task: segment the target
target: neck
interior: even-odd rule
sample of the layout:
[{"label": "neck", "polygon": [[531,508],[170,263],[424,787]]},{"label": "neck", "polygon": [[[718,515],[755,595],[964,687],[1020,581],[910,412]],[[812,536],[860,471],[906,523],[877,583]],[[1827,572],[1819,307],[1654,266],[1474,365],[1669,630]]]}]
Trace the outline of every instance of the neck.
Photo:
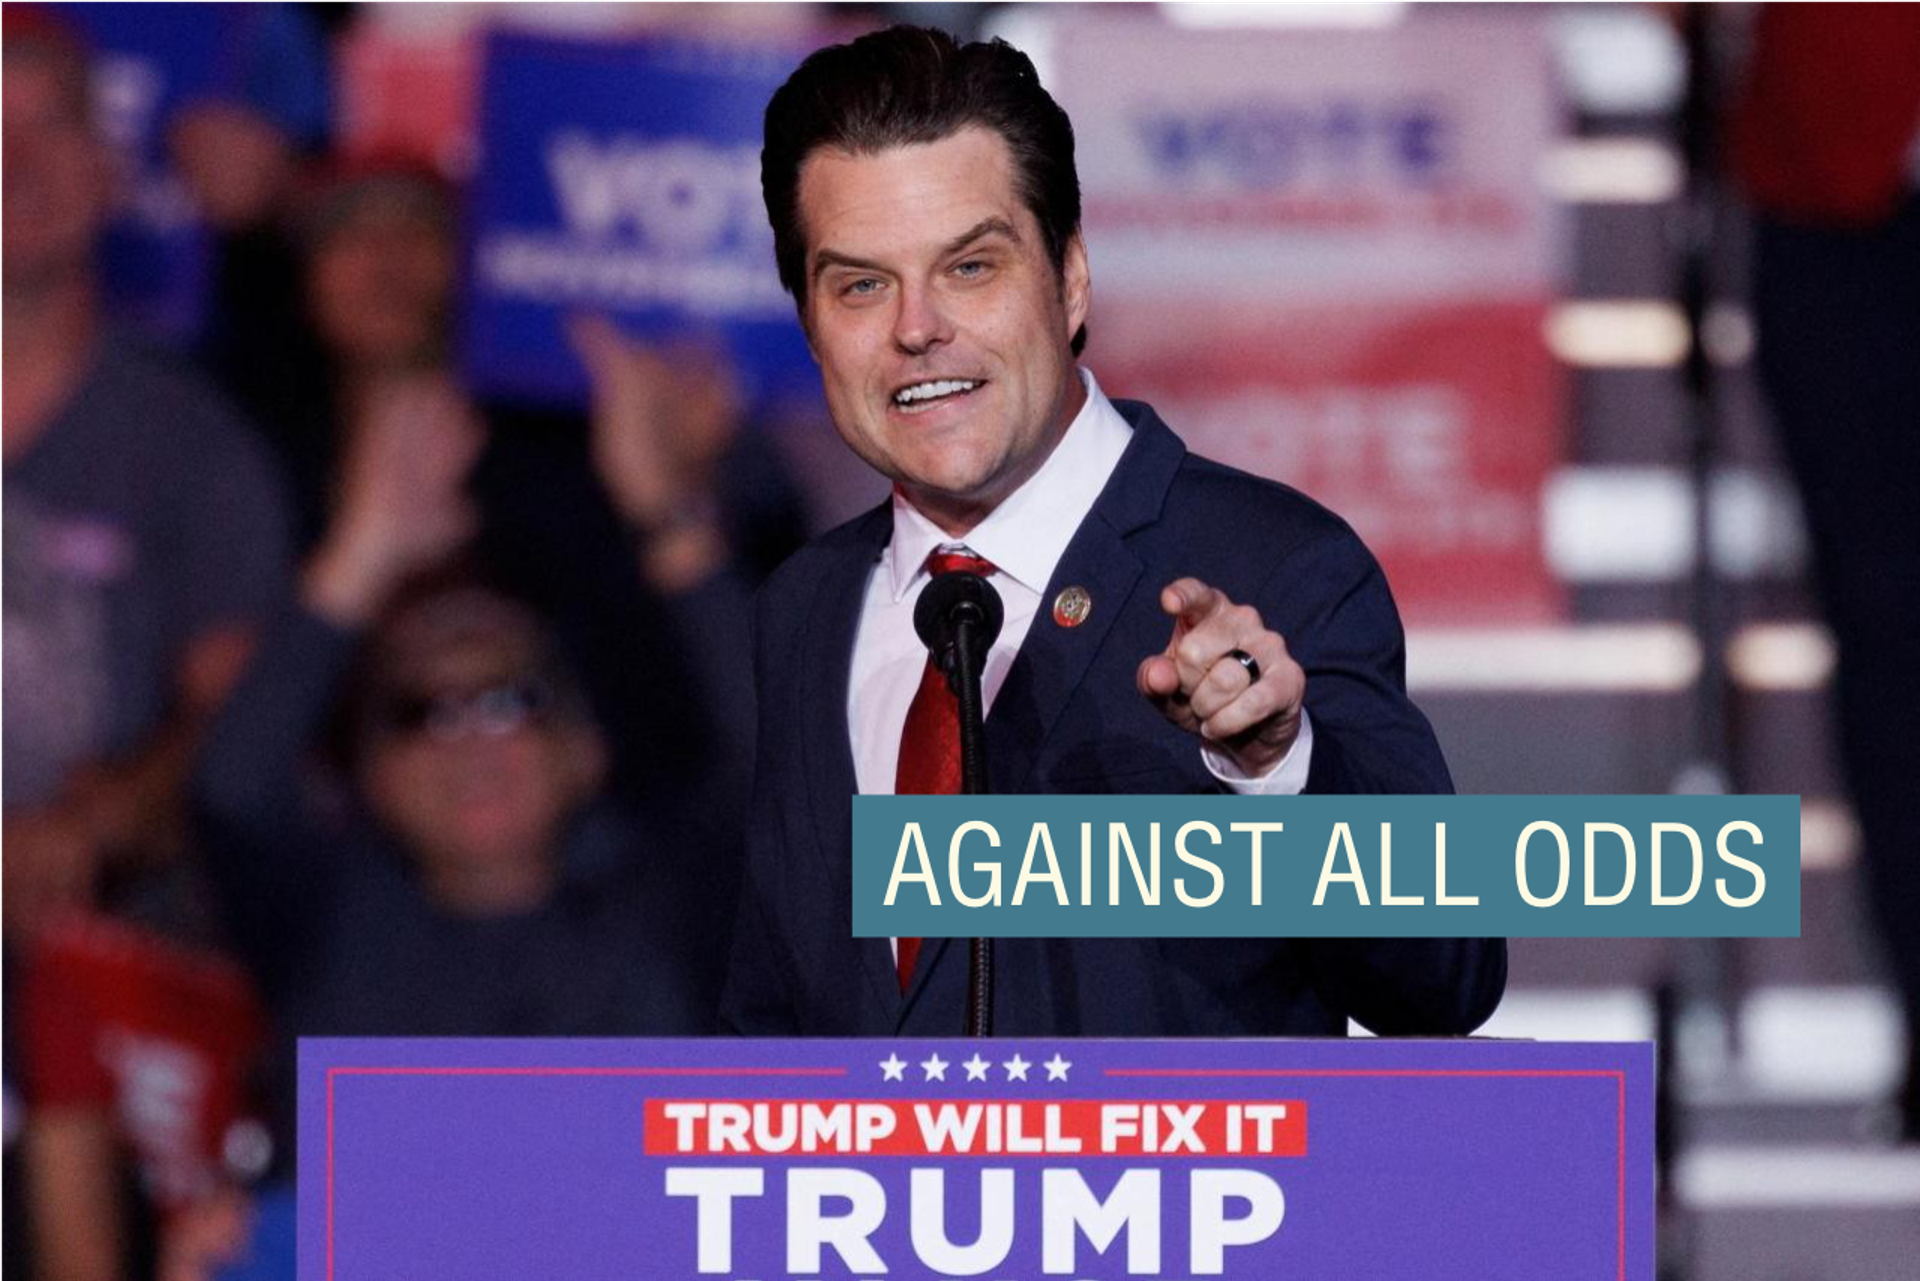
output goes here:
[{"label": "neck", "polygon": [[435,374],[446,366],[426,353],[420,356],[389,360],[355,359],[342,362],[336,368],[335,386],[341,405],[356,412],[365,407],[368,398],[385,389],[418,376]]},{"label": "neck", "polygon": [[41,286],[9,286],[4,292],[4,328],[0,342],[0,391],[4,391],[4,456],[12,460],[33,444],[73,394],[85,373],[96,328],[95,302],[91,282],[83,275]]},{"label": "neck", "polygon": [[534,910],[550,898],[556,879],[557,858],[546,852],[534,858],[490,861],[476,867],[461,860],[449,860],[450,865],[429,866],[425,878],[434,901],[462,916],[501,916]]}]

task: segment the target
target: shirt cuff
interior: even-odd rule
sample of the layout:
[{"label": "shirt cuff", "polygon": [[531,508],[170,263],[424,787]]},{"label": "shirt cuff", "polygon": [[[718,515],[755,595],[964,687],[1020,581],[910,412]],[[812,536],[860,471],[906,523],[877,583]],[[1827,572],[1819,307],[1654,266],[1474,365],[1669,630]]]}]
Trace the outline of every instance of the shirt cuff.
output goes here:
[{"label": "shirt cuff", "polygon": [[1203,741],[1201,748],[1203,762],[1212,776],[1237,794],[1267,796],[1299,795],[1303,792],[1308,778],[1313,742],[1311,718],[1303,706],[1297,737],[1286,755],[1262,777],[1248,776],[1227,752],[1210,742]]}]

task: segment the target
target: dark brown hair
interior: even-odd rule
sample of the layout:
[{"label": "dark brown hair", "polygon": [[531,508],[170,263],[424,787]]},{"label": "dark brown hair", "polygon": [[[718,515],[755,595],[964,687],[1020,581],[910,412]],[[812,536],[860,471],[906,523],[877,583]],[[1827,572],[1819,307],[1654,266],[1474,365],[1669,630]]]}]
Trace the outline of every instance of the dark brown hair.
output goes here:
[{"label": "dark brown hair", "polygon": [[[991,129],[1006,142],[1014,164],[1018,194],[1037,222],[1056,273],[1062,272],[1066,247],[1079,228],[1081,207],[1070,119],[1041,85],[1030,58],[1001,40],[961,44],[942,30],[897,25],[811,54],[773,96],[766,111],[761,170],[763,194],[774,236],[776,260],[782,284],[803,309],[806,297],[806,244],[798,207],[799,170],[810,153],[825,146],[864,156],[896,147],[940,141],[971,125]],[[1086,342],[1084,325],[1074,336],[1072,349],[1077,355]]]}]

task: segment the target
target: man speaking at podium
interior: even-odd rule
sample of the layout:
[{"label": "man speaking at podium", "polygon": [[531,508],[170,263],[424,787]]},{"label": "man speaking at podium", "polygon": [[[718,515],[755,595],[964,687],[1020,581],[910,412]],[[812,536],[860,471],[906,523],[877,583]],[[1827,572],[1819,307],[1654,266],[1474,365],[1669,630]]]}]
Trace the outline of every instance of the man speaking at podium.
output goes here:
[{"label": "man speaking at podium", "polygon": [[[958,1035],[969,965],[964,941],[851,937],[851,794],[958,792],[955,700],[913,628],[914,604],[932,576],[959,568],[985,576],[1004,602],[1005,622],[983,670],[990,790],[1002,793],[1438,793],[1452,785],[1429,723],[1404,695],[1402,630],[1382,572],[1346,523],[1293,490],[1192,456],[1146,404],[1109,400],[1077,361],[1092,297],[1070,123],[1022,54],[1001,42],[960,45],[939,31],[899,27],[812,54],[767,107],[762,180],[782,282],[795,298],[838,432],[862,459],[894,483],[890,502],[804,547],[763,589],[755,619],[759,760],[745,895],[723,1017],[748,1035]],[[1349,1017],[1385,1034],[1466,1034],[1492,1013],[1506,979],[1504,940],[1003,940],[996,942],[993,1029],[1001,1035],[1202,1036],[1344,1035]]]}]

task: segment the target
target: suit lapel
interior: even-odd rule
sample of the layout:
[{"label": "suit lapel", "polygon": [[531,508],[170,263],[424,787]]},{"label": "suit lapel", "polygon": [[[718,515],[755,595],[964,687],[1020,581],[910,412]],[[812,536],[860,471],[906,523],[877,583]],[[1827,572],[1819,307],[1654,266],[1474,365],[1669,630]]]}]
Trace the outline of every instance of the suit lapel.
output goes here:
[{"label": "suit lapel", "polygon": [[[830,920],[851,909],[851,799],[859,789],[847,724],[849,670],[866,588],[875,561],[891,537],[891,506],[882,504],[853,530],[849,546],[840,548],[819,582],[819,596],[809,611],[803,648],[804,714],[816,731],[804,735],[807,779],[816,837],[814,845],[828,887]],[[892,1020],[898,1018],[902,1001],[888,939],[850,939],[879,1007]]]},{"label": "suit lapel", "polygon": [[[992,709],[986,725],[989,768],[995,793],[1008,794],[1024,791],[1039,752],[1064,711],[1143,571],[1140,563],[1105,522],[1090,516],[1076,533],[1047,586],[1035,618]],[[1052,602],[1068,586],[1084,588],[1094,605],[1080,626],[1064,627],[1054,620]]]},{"label": "suit lapel", "polygon": [[[1112,476],[1075,534],[1045,589],[1035,618],[988,718],[986,731],[993,790],[1006,795],[1025,790],[1039,754],[1141,577],[1144,565],[1124,541],[1128,534],[1156,520],[1185,448],[1149,408],[1136,402],[1114,401],[1135,432]],[[1093,607],[1082,624],[1067,628],[1054,620],[1053,603],[1064,589],[1076,586],[1086,590]]]}]

